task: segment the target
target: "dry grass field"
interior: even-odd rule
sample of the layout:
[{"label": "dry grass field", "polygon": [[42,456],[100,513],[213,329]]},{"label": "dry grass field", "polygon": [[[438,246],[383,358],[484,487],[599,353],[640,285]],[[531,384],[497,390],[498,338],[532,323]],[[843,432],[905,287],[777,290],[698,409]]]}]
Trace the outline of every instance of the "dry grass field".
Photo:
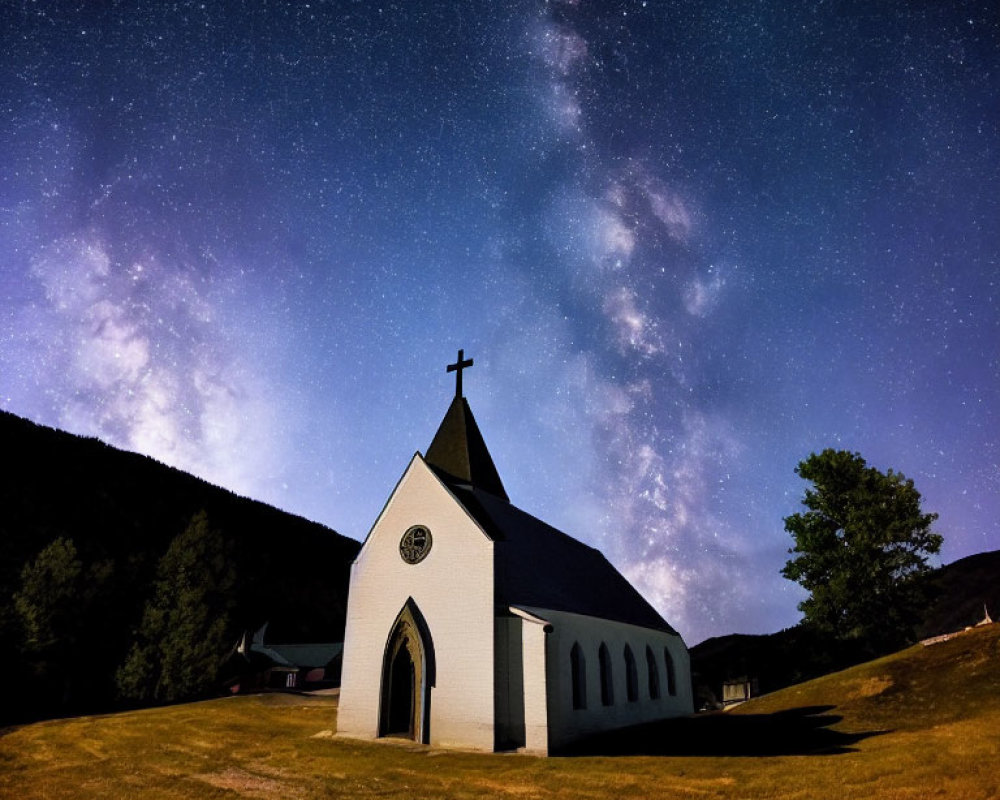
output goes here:
[{"label": "dry grass field", "polygon": [[765,697],[729,713],[677,721],[592,742],[579,754],[555,758],[449,752],[401,743],[360,743],[332,739],[336,716],[335,699],[281,694],[234,698],[112,715],[51,721],[9,729],[0,734],[0,798],[284,798],[623,798],[887,798],[950,798],[968,800],[1000,797],[1000,624],[927,648],[919,647]]}]

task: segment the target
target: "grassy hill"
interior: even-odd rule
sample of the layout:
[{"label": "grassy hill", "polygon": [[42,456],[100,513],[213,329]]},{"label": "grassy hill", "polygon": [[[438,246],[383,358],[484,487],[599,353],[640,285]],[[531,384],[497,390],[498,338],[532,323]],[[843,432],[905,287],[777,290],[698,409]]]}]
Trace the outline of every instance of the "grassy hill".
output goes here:
[{"label": "grassy hill", "polygon": [[[851,651],[842,643],[834,643],[801,625],[771,634],[757,635],[733,634],[709,639],[691,648],[692,668],[696,675],[695,684],[707,695],[706,689],[718,697],[724,680],[743,676],[759,678],[761,692],[773,691],[863,660],[864,656],[860,649]],[[931,601],[914,627],[920,639],[964,629],[983,618],[983,608],[985,603],[994,617],[1000,620],[1000,550],[969,556],[934,570],[927,578],[931,585]]]},{"label": "grassy hill", "polygon": [[8,730],[0,738],[0,796],[24,798],[294,798],[432,797],[603,798],[853,798],[986,800],[1000,795],[1000,624],[927,648],[921,646],[764,697],[731,711],[661,724],[589,743],[590,755],[549,759],[441,751],[411,744],[350,742],[332,738],[337,710],[336,699],[287,695],[241,697],[113,715],[44,722]]},{"label": "grassy hill", "polygon": [[[128,651],[150,590],[159,559],[196,512],[204,510],[212,527],[222,532],[230,544],[235,575],[232,641],[244,628],[255,628],[269,620],[271,639],[289,641],[337,641],[343,634],[350,565],[360,544],[316,523],[235,494],[142,455],[118,450],[101,442],[45,427],[0,411],[0,436],[6,469],[0,487],[0,609],[0,683],[22,689],[0,703],[0,720],[111,708],[114,692],[112,677]],[[57,537],[72,540],[86,574],[99,573],[102,581],[87,584],[88,596],[78,598],[80,624],[73,627],[75,642],[46,663],[21,653],[22,636],[13,601],[24,567]]]}]

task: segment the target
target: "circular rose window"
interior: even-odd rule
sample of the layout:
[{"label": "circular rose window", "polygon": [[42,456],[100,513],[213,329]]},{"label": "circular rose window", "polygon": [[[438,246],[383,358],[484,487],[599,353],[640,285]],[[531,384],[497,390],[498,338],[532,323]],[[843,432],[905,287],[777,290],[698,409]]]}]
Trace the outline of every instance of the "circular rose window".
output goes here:
[{"label": "circular rose window", "polygon": [[425,558],[431,549],[432,541],[431,531],[425,526],[421,525],[416,525],[409,528],[402,536],[399,547],[401,557],[407,564],[417,564]]}]

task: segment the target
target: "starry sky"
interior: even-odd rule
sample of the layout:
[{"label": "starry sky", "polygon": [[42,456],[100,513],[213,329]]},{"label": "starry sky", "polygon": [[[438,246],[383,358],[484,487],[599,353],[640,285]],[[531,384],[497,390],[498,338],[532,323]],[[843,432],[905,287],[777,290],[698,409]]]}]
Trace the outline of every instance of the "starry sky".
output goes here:
[{"label": "starry sky", "polygon": [[513,503],[602,550],[692,644],[717,633],[771,631],[796,623],[802,591],[779,575],[791,543],[781,520],[797,510],[806,484],[793,473],[798,461],[829,446],[858,451],[873,465],[912,477],[945,540],[940,562],[1000,547],[1000,264],[1000,18],[994,2],[627,0],[196,2],[6,0],[0,17],[0,407],[27,418],[143,453],[362,540],[412,454],[426,449],[454,393],[454,377],[444,371],[460,347],[475,360],[464,388]]}]

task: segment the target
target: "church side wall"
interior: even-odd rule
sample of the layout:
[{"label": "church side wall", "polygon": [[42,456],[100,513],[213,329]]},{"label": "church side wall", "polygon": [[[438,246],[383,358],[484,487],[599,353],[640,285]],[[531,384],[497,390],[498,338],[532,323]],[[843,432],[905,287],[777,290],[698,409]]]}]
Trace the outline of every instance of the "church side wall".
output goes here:
[{"label": "church side wall", "polygon": [[548,713],[547,646],[549,634],[543,625],[524,621],[522,628],[525,739],[524,748],[526,752],[547,755],[549,751],[549,724]]},{"label": "church side wall", "polygon": [[[346,629],[340,705],[338,716],[338,735],[372,739],[378,735],[383,653],[393,625],[406,600],[411,597],[426,621],[433,643],[436,674],[429,701],[430,744],[492,750],[494,746],[494,617],[492,544],[418,456],[411,463],[370,534],[352,570]],[[400,558],[399,541],[407,529],[418,524],[426,526],[432,533],[432,546],[425,560],[409,565]]]},{"label": "church side wall", "polygon": [[[554,751],[588,735],[602,731],[693,713],[693,703],[689,655],[681,637],[632,625],[579,615],[532,608],[533,612],[553,624],[545,642],[549,748]],[[574,708],[571,663],[571,650],[575,643],[579,645],[584,667],[585,702],[583,708]],[[602,703],[600,648],[603,643],[607,649],[610,671],[610,704]],[[636,666],[636,700],[629,700],[625,654],[625,645],[630,647]],[[657,697],[652,697],[647,657],[647,645],[651,650],[655,663]],[[669,691],[665,652],[669,651],[673,664],[673,696]]]},{"label": "church side wall", "polygon": [[548,721],[546,641],[550,627],[543,619],[500,613],[496,620],[497,661],[496,718],[497,731],[496,750],[518,750],[539,755],[548,754]]}]

